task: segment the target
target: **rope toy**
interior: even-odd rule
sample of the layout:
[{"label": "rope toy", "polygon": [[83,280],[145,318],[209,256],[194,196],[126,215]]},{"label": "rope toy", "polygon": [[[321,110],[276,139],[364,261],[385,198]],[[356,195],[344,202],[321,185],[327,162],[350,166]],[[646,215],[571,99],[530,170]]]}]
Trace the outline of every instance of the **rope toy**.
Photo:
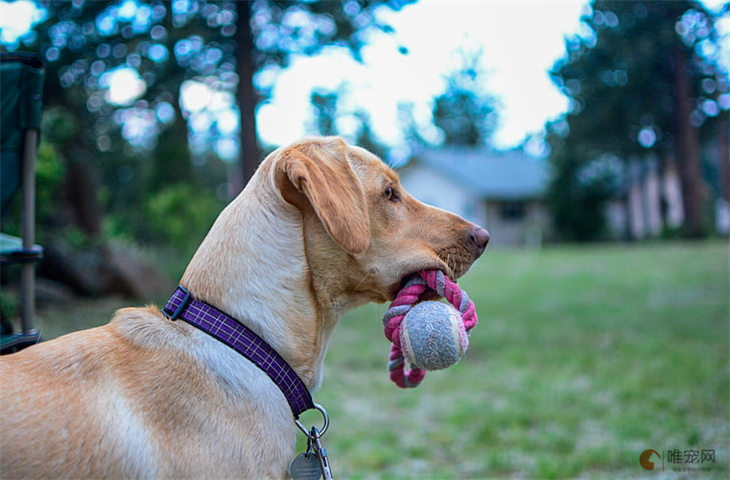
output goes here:
[{"label": "rope toy", "polygon": [[[389,358],[388,368],[391,380],[402,388],[412,388],[418,386],[425,376],[427,370],[435,370],[449,367],[459,361],[468,346],[468,333],[478,322],[474,304],[460,287],[440,271],[430,270],[420,272],[412,277],[398,293],[383,317],[385,337],[392,342]],[[450,305],[436,301],[420,302],[429,288],[448,301]]]}]

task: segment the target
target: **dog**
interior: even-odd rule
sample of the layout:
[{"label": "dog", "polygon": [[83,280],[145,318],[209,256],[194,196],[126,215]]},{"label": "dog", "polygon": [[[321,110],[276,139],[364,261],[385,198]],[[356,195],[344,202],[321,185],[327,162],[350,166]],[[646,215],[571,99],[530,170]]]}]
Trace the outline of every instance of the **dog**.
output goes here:
[{"label": "dog", "polygon": [[[233,478],[284,478],[295,454],[296,426],[288,403],[276,384],[259,368],[227,346],[185,322],[169,320],[157,307],[123,308],[104,326],[65,335],[0,359],[0,478]],[[438,269],[453,279],[460,277],[485,250],[489,237],[487,231],[453,214],[418,202],[403,189],[396,173],[371,153],[335,137],[311,138],[274,151],[260,165],[245,189],[222,211],[187,267],[180,282],[193,296],[233,316],[270,344],[290,365],[311,392],[320,385],[326,348],[335,325],[345,312],[364,303],[392,301],[406,276],[425,269]]]}]

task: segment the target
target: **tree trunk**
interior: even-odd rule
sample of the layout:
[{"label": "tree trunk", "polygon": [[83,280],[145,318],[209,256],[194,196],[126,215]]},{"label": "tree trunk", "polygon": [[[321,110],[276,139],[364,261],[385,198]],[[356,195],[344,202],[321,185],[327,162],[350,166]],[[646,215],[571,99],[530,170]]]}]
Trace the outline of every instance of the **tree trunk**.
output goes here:
[{"label": "tree trunk", "polygon": [[244,187],[255,171],[260,161],[260,152],[257,139],[255,113],[258,102],[258,96],[253,85],[253,76],[255,72],[255,67],[252,55],[254,51],[253,37],[250,23],[252,3],[247,1],[238,3],[236,40],[238,48],[237,57],[237,71],[239,79],[237,90],[237,98],[240,114],[240,173],[230,180],[231,193],[235,195]]},{"label": "tree trunk", "polygon": [[95,168],[89,162],[77,159],[83,157],[85,152],[72,147],[64,154],[68,160],[66,165],[65,186],[69,215],[75,225],[88,235],[96,237],[100,234],[102,222],[102,209],[98,197],[98,181],[95,174]]},{"label": "tree trunk", "polygon": [[687,235],[694,238],[704,236],[703,219],[703,189],[700,165],[700,158],[699,135],[697,130],[692,124],[690,118],[693,108],[693,100],[686,58],[681,46],[676,46],[674,54],[674,81],[676,106],[675,111],[675,145],[682,188],[685,219],[685,227]]},{"label": "tree trunk", "polygon": [[728,122],[728,115],[722,113],[723,117],[718,122],[718,143],[719,165],[719,173],[721,185],[721,196],[726,202],[730,202],[730,126]]}]

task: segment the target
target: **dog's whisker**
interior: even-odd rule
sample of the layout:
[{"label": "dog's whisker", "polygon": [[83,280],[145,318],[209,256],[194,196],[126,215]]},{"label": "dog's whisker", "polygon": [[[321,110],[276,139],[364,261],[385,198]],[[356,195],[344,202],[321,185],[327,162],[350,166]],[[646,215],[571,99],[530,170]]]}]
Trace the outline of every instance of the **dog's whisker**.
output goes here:
[{"label": "dog's whisker", "polygon": [[365,274],[362,278],[357,284],[355,289],[358,290],[368,279],[371,275],[369,272],[365,272]]}]

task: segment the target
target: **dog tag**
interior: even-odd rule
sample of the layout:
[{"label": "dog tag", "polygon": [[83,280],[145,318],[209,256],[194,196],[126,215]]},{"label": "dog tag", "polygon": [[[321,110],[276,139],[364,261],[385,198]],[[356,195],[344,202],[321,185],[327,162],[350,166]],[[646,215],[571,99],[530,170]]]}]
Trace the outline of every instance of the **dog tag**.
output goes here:
[{"label": "dog tag", "polygon": [[289,468],[289,473],[293,480],[318,480],[322,475],[322,473],[319,460],[315,454],[307,452],[309,453],[300,453],[292,462]]}]

